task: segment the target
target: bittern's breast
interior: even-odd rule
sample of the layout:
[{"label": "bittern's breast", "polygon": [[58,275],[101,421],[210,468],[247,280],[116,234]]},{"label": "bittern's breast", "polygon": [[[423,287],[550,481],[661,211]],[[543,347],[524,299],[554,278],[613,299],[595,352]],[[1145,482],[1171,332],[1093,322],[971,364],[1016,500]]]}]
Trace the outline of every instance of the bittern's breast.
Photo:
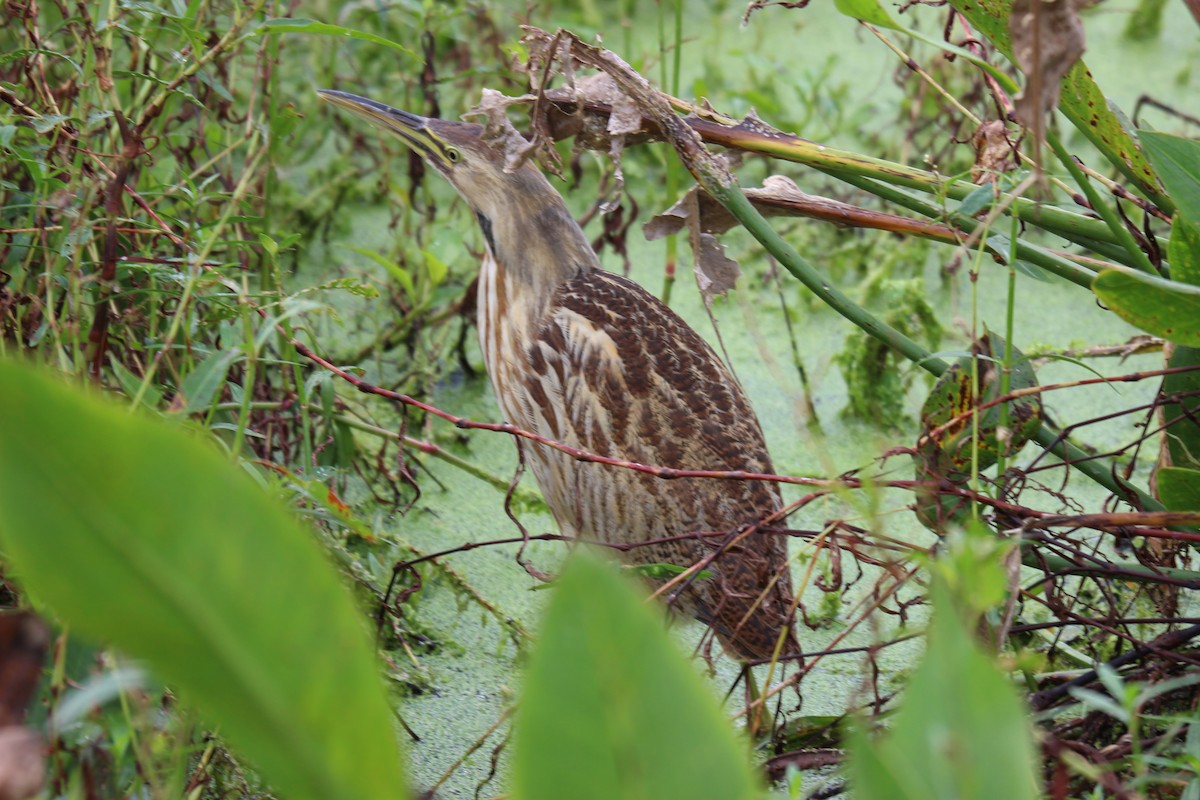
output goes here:
[{"label": "bittern's breast", "polygon": [[[512,424],[580,449],[615,458],[682,469],[772,471],[759,424],[741,389],[709,346],[669,309],[632,282],[601,270],[586,271],[560,286],[548,304],[531,306],[489,258],[479,279],[479,333],[488,370],[504,415]],[[636,545],[671,538],[631,550],[627,559],[637,563],[668,563],[685,567],[716,551],[739,530],[777,511],[781,503],[775,484],[707,479],[665,480],[629,469],[579,461],[551,448],[526,442],[524,451],[550,509],[564,532],[605,542]],[[725,557],[715,565],[720,578],[699,585],[682,599],[685,609],[705,618],[754,616],[764,641],[778,635],[790,592],[784,543],[767,535],[752,534],[752,539],[734,546],[737,564]],[[756,648],[741,647],[743,656]]]}]

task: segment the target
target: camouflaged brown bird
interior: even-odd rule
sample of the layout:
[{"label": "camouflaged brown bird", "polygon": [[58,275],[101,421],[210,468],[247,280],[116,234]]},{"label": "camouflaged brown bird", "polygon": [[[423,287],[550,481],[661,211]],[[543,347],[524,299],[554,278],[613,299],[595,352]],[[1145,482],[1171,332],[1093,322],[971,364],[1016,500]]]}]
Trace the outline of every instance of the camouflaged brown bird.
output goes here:
[{"label": "camouflaged brown bird", "polygon": [[[604,270],[558,193],[531,162],[506,172],[503,154],[484,139],[482,126],[420,117],[343,91],[320,91],[321,97],[392,132],[447,178],[473,210],[487,243],[478,284],[478,329],[487,370],[503,414],[512,425],[573,447],[613,458],[680,469],[773,472],[760,425],[742,389],[709,345],[667,306],[633,282]],[[784,538],[756,531],[731,544],[738,532],[778,511],[782,503],[776,483],[689,478],[666,480],[638,471],[577,460],[556,449],[526,441],[529,464],[563,534],[610,543],[635,544],[693,533],[728,532],[725,536],[684,538],[632,548],[624,557],[632,563],[689,566],[717,552],[710,578],[693,582],[676,600],[677,608],[711,625],[726,650],[738,660],[768,659],[782,643],[781,654],[800,652],[791,621],[792,586]]]}]

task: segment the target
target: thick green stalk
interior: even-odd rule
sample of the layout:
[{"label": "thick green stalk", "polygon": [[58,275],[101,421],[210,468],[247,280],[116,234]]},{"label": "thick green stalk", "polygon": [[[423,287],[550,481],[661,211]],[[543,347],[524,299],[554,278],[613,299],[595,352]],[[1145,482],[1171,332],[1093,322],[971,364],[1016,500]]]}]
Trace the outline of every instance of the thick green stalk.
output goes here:
[{"label": "thick green stalk", "polygon": [[[1016,254],[1021,258],[1090,291],[1096,273],[1067,259],[1030,244],[1018,240],[1015,244]],[[881,182],[853,175],[835,174],[841,180],[929,218],[942,220],[948,217],[943,210]],[[975,219],[961,214],[950,213],[947,221],[959,229],[973,234],[982,223]]]},{"label": "thick green stalk", "polygon": [[[961,201],[979,187],[969,181],[949,179],[931,172],[823,145],[788,135],[769,136],[727,128],[723,133],[715,123],[694,123],[695,127],[707,140],[813,167],[837,176],[856,175]],[[1013,198],[1003,193],[997,201],[1010,203],[1014,213],[1018,218],[1073,241],[1080,237],[1117,244],[1122,244],[1105,222],[1022,197]]]},{"label": "thick green stalk", "polygon": [[836,311],[872,336],[880,340],[929,371],[938,376],[948,368],[948,364],[932,355],[928,350],[899,331],[885,324],[840,291],[781,237],[770,226],[736,185],[722,185],[714,180],[713,185],[704,187],[738,219],[741,223],[781,264],[824,302]]},{"label": "thick green stalk", "polygon": [[1170,567],[1148,566],[1136,563],[1118,562],[1109,564],[1081,565],[1063,556],[1046,552],[1046,548],[1037,546],[1032,543],[1025,543],[1022,548],[1022,564],[1031,568],[1056,572],[1070,572],[1081,574],[1115,571],[1120,571],[1120,579],[1161,585],[1163,578],[1200,583],[1200,572]]},{"label": "thick green stalk", "polygon": [[1046,140],[1057,158],[1067,169],[1078,186],[1084,193],[1092,207],[1101,217],[1114,235],[1127,254],[1127,260],[1133,261],[1132,266],[1150,274],[1158,275],[1157,271],[1132,236],[1116,213],[1100,195],[1066,149],[1057,135],[1051,131],[1046,131]]},{"label": "thick green stalk", "polygon": [[[829,306],[869,334],[890,346],[930,373],[939,376],[949,367],[946,362],[934,356],[925,348],[879,320],[835,288],[815,268],[776,233],[753,206],[735,183],[727,183],[701,169],[697,175],[706,190],[725,206],[768,252]],[[1163,506],[1145,491],[1119,481],[1115,477],[1110,459],[1094,459],[1048,425],[1044,423],[1033,438],[1068,464],[1119,497],[1135,500],[1144,510],[1162,510]]]}]

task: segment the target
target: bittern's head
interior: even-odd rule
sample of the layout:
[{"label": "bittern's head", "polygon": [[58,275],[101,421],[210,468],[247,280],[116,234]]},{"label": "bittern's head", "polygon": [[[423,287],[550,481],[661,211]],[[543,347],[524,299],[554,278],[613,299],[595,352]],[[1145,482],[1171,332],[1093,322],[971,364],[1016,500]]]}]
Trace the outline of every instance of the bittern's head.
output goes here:
[{"label": "bittern's head", "polygon": [[528,162],[511,172],[505,172],[504,155],[483,137],[483,126],[421,117],[354,94],[331,90],[319,90],[319,95],[328,102],[348,110],[393,133],[450,181],[476,214],[491,251],[502,265],[520,275],[530,285],[546,288],[582,270],[599,266],[593,251],[559,195],[537,168]]},{"label": "bittern's head", "polygon": [[521,178],[504,174],[503,155],[483,139],[483,126],[423,117],[353,94],[331,90],[319,90],[318,94],[326,101],[348,110],[398,136],[404,143],[445,176],[477,213],[493,219],[497,210],[522,201]]}]

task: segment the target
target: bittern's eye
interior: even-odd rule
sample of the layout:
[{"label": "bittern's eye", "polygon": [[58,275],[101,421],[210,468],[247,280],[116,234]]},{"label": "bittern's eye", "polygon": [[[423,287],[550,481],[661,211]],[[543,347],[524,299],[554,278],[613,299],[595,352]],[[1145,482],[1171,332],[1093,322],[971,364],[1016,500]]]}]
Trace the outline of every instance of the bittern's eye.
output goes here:
[{"label": "bittern's eye", "polygon": [[453,147],[446,148],[446,158],[452,163],[458,163],[461,158],[461,154],[459,150]]}]

